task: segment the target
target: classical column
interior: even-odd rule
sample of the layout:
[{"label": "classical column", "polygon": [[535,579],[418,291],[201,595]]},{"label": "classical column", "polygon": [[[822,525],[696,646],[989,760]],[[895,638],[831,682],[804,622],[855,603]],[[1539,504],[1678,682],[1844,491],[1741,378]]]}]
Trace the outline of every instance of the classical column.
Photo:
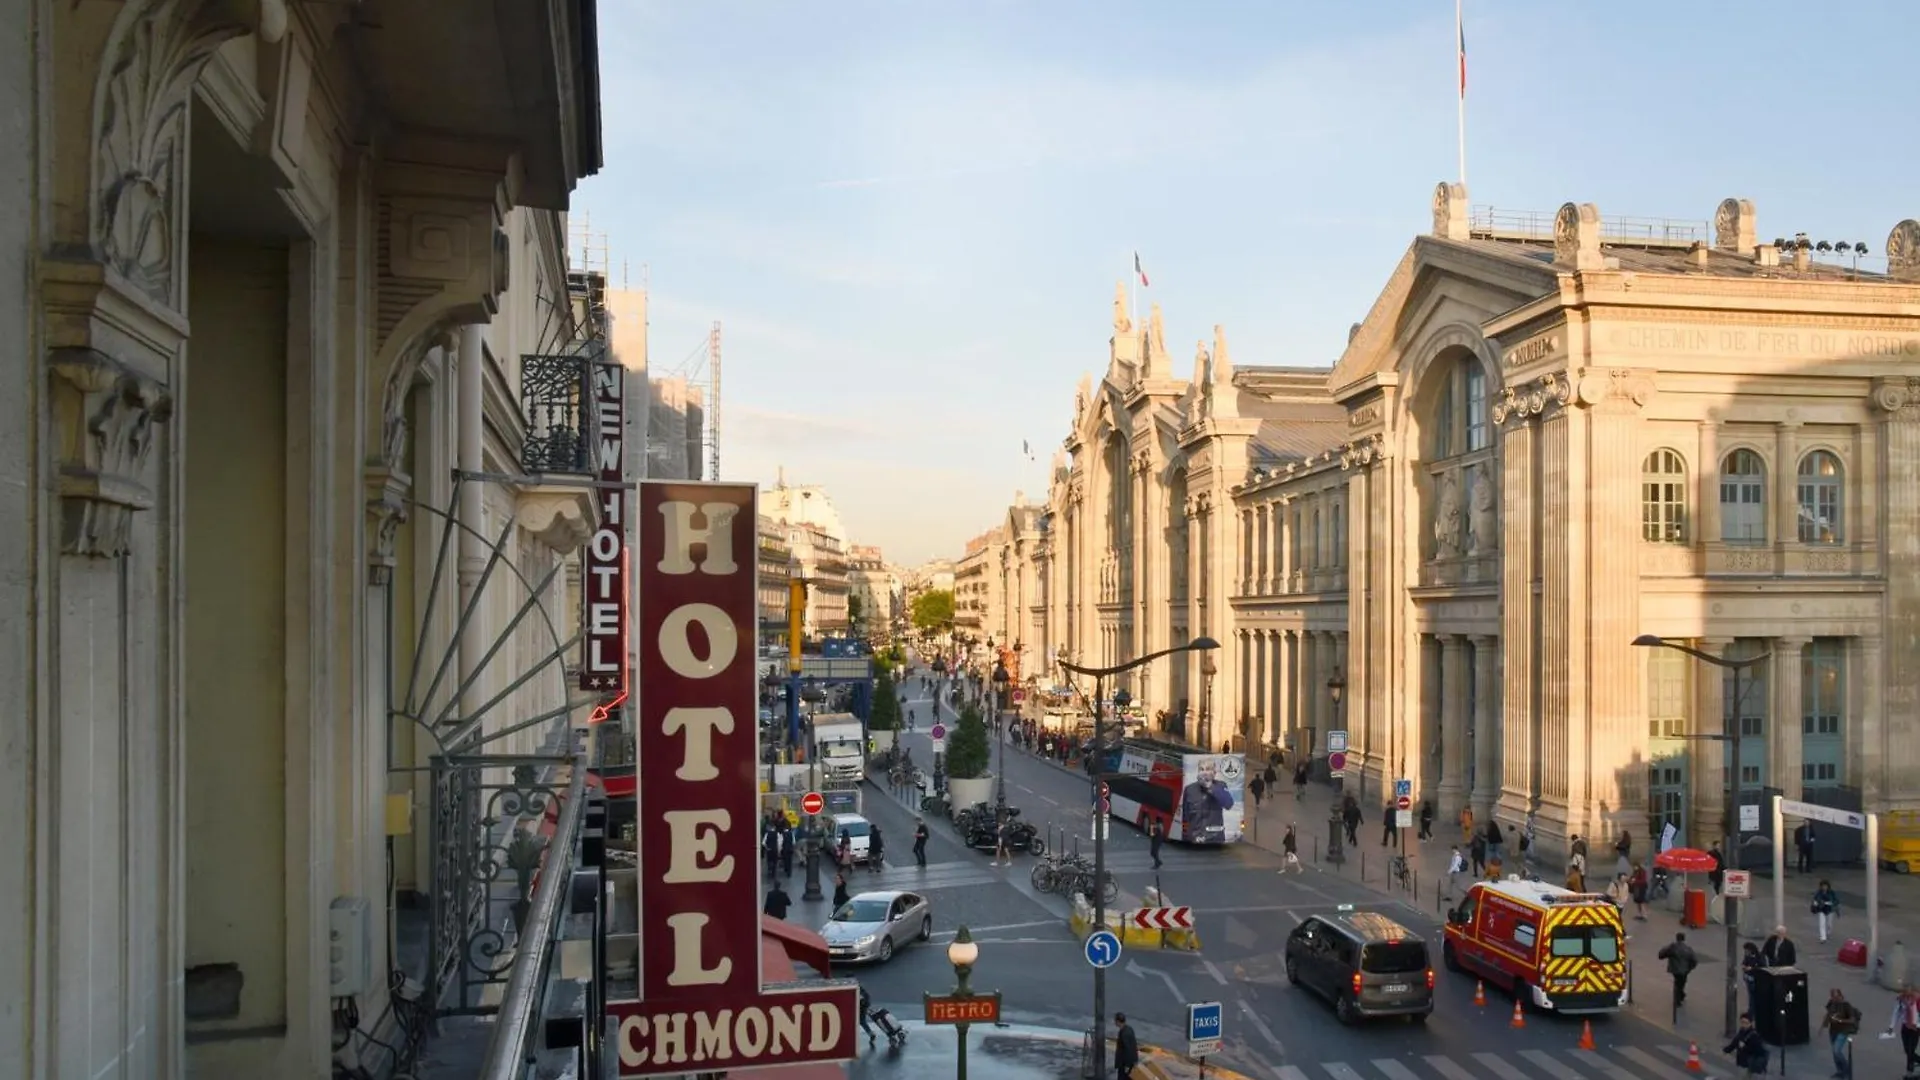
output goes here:
[{"label": "classical column", "polygon": [[1437,796],[1435,788],[1442,776],[1441,763],[1432,759],[1432,751],[1440,746],[1442,739],[1442,655],[1441,637],[1429,634],[1414,635],[1413,641],[1418,670],[1416,697],[1410,710],[1412,728],[1398,754],[1407,763],[1404,771],[1396,769],[1396,773],[1414,780],[1415,796],[1422,799]]},{"label": "classical column", "polygon": [[[1866,711],[1869,727],[1860,734],[1870,751],[1860,782],[1867,807],[1874,808],[1896,800],[1909,802],[1920,794],[1920,732],[1914,720],[1920,705],[1920,652],[1909,644],[1920,639],[1920,605],[1914,592],[1920,588],[1920,547],[1912,539],[1920,534],[1920,494],[1911,482],[1886,484],[1883,524],[1884,572],[1888,590],[1883,637],[1865,640],[1870,672],[1884,668],[1881,679],[1868,685],[1866,697],[1881,706]],[[1875,379],[1871,399],[1881,415],[1879,470],[1861,477],[1912,477],[1920,472],[1920,378],[1898,376]]]},{"label": "classical column", "polygon": [[1486,634],[1471,637],[1473,667],[1471,688],[1474,773],[1470,802],[1477,820],[1487,820],[1500,799],[1503,782],[1501,765],[1503,727],[1499,702],[1499,654],[1502,644],[1501,639]]},{"label": "classical column", "polygon": [[1802,635],[1775,639],[1772,646],[1770,689],[1772,694],[1769,729],[1769,758],[1771,773],[1768,784],[1780,788],[1785,798],[1798,799],[1802,791],[1803,736],[1802,651],[1811,639]]},{"label": "classical column", "polygon": [[1695,518],[1696,528],[1689,530],[1690,537],[1697,542],[1717,544],[1721,541],[1722,524],[1719,499],[1720,467],[1720,426],[1716,421],[1708,420],[1698,424],[1698,458],[1694,470],[1693,504],[1696,508]]},{"label": "classical column", "polygon": [[[1729,750],[1726,743],[1708,738],[1689,741],[1693,810],[1688,816],[1690,841],[1702,847],[1725,836],[1726,758]],[[1725,733],[1729,722],[1722,669],[1691,660],[1690,674],[1694,681],[1695,703],[1692,734],[1715,735]],[[1733,642],[1731,638],[1706,638],[1695,643],[1697,648],[1714,655],[1724,655]]]},{"label": "classical column", "polygon": [[1798,545],[1798,481],[1797,474],[1800,425],[1796,422],[1784,422],[1777,425],[1773,475],[1773,490],[1769,496],[1774,502],[1773,544],[1775,572],[1785,572],[1785,550]]},{"label": "classical column", "polygon": [[[1539,654],[1539,604],[1535,593],[1541,558],[1535,535],[1535,488],[1539,435],[1536,424],[1500,405],[1495,410],[1496,423],[1512,420],[1502,439],[1501,545],[1502,595],[1509,600],[1501,605],[1500,649],[1504,662],[1496,667],[1502,681],[1497,699],[1502,710],[1498,743],[1501,752],[1489,761],[1501,777],[1476,780],[1476,789],[1483,783],[1498,784],[1500,809],[1512,819],[1522,818],[1533,809],[1538,790],[1536,779],[1540,748],[1537,738],[1535,661]],[[1476,815],[1484,819],[1490,808],[1480,807],[1476,790]],[[1492,731],[1491,724],[1480,727],[1481,731]]]},{"label": "classical column", "polygon": [[1470,732],[1478,731],[1476,717],[1470,715],[1471,691],[1466,638],[1458,634],[1442,636],[1439,675],[1441,699],[1439,705],[1438,730],[1442,755],[1438,793],[1438,813],[1442,821],[1455,820],[1467,795]]},{"label": "classical column", "polygon": [[482,450],[484,439],[484,327],[476,324],[462,325],[457,337],[456,406],[457,467],[467,475],[457,483],[460,528],[457,579],[462,610],[470,613],[461,632],[458,649],[460,686],[469,687],[459,707],[463,718],[489,696],[476,682],[492,634],[478,595],[479,581],[487,560],[489,527],[482,521],[485,485],[472,475],[485,470]]}]

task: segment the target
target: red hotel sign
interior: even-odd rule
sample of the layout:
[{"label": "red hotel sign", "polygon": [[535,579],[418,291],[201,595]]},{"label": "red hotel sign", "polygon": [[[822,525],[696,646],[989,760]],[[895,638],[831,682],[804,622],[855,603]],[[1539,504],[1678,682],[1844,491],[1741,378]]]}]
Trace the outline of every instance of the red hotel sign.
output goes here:
[{"label": "red hotel sign", "polygon": [[628,494],[624,484],[624,369],[619,363],[590,363],[592,400],[590,444],[595,476],[603,485],[594,489],[598,522],[586,548],[584,568],[584,654],[580,676],[583,691],[612,692],[624,688],[627,659],[626,616],[626,547]]},{"label": "red hotel sign", "polygon": [[619,1077],[645,1077],[852,1059],[858,990],[851,982],[810,983],[765,989],[762,982],[758,840],[756,631],[757,522],[754,486],[646,481],[639,486],[636,546],[641,585],[636,629],[640,644],[637,717],[640,1001],[610,1002],[607,1010],[618,1022]]}]

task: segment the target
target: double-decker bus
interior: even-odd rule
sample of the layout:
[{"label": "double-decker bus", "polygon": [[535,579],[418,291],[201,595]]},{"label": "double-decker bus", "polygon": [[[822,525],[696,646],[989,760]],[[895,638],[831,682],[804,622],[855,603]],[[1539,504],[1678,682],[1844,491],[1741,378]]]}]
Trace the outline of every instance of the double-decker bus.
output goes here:
[{"label": "double-decker bus", "polygon": [[1163,827],[1168,841],[1210,845],[1236,842],[1241,838],[1246,760],[1240,754],[1206,754],[1178,744],[1138,737],[1125,739],[1096,758],[1107,775],[1112,816],[1143,829],[1151,822]]}]

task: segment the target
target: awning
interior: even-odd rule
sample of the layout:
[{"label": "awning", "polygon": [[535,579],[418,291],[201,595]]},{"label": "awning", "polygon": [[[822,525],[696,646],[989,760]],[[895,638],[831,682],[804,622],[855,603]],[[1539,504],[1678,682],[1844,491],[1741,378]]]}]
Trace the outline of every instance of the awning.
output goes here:
[{"label": "awning", "polygon": [[[799,978],[794,963],[798,961],[826,976],[829,968],[829,956],[826,943],[820,935],[762,914],[762,977],[769,983],[792,982]],[[846,1080],[846,1068],[841,1064],[825,1063],[750,1069],[728,1070],[728,1080]]]}]

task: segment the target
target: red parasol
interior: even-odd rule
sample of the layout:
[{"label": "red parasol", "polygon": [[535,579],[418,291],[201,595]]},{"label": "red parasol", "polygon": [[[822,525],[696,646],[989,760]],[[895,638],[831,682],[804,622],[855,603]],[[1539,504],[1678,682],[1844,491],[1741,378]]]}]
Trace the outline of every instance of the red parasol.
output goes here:
[{"label": "red parasol", "polygon": [[1715,868],[1715,859],[1711,854],[1699,848],[1670,848],[1657,854],[1654,861],[1656,866],[1683,873],[1710,872]]}]

